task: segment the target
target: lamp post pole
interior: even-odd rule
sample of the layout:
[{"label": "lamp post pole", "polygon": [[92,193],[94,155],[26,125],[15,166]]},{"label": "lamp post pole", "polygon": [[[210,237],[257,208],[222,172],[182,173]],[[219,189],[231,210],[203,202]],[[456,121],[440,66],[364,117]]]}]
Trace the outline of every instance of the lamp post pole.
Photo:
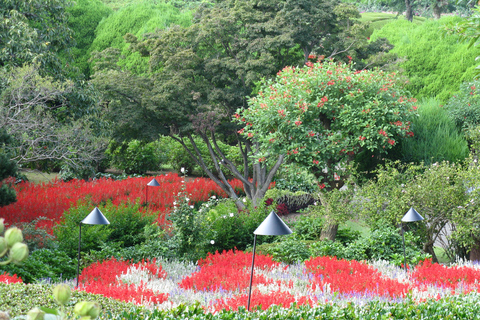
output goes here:
[{"label": "lamp post pole", "polygon": [[403,242],[404,262],[404,269],[406,273],[407,271],[406,254],[404,233],[403,222],[412,222],[421,221],[425,219],[412,207],[411,207],[401,220],[402,238]]},{"label": "lamp post pole", "polygon": [[247,307],[247,311],[250,311],[250,307],[252,287],[254,272],[255,253],[256,245],[256,239],[257,235],[285,235],[293,233],[288,226],[282,221],[274,211],[272,211],[263,222],[259,226],[254,232],[254,239],[253,248],[252,263],[249,290]]},{"label": "lamp post pole", "polygon": [[77,269],[76,286],[77,288],[79,284],[79,273],[80,263],[81,245],[81,228],[82,222],[80,222],[79,225],[79,239],[78,252]]},{"label": "lamp post pole", "polygon": [[90,214],[79,223],[79,236],[78,255],[77,268],[76,287],[80,286],[79,285],[80,264],[81,254],[81,229],[82,223],[84,224],[97,225],[106,225],[110,224],[110,223],[97,207],[95,207]]},{"label": "lamp post pole", "polygon": [[255,234],[254,233],[253,251],[252,260],[251,273],[249,289],[248,300],[247,306],[247,310],[250,311],[250,306],[251,296],[252,286],[254,271],[255,252],[256,244],[256,239],[257,235]]}]

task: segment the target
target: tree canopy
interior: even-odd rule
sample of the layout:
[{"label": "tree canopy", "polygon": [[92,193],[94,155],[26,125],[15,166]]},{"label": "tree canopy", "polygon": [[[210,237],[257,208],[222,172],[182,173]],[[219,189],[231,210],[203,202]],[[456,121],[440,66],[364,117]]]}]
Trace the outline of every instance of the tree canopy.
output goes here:
[{"label": "tree canopy", "polygon": [[236,118],[239,123],[246,124],[238,133],[261,144],[261,150],[256,160],[262,162],[281,154],[285,154],[288,160],[299,164],[315,174],[322,186],[331,189],[342,187],[344,179],[350,174],[349,169],[357,154],[364,150],[386,152],[398,143],[399,139],[413,135],[410,129],[410,121],[416,114],[415,99],[409,97],[397,82],[396,75],[374,70],[356,71],[349,65],[332,61],[314,63],[310,62],[303,68],[286,67],[272,80],[263,81],[258,95],[250,99],[250,108],[237,111]]}]

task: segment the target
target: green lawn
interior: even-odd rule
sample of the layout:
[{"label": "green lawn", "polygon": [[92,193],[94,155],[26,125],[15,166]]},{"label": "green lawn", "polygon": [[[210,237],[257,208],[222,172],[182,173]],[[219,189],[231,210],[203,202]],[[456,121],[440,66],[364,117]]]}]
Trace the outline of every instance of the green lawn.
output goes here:
[{"label": "green lawn", "polygon": [[47,173],[36,170],[22,169],[19,171],[26,176],[28,180],[29,181],[35,183],[35,184],[47,182],[50,182],[58,178],[58,173]]}]

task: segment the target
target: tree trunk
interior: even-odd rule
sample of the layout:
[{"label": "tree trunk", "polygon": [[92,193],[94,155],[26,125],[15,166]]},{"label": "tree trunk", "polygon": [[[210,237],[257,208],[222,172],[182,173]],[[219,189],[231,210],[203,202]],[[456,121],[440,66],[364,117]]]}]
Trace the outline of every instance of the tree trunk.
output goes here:
[{"label": "tree trunk", "polygon": [[437,1],[434,6],[433,9],[433,15],[435,19],[440,19],[441,15],[442,9],[440,5],[439,1]]},{"label": "tree trunk", "polygon": [[480,261],[480,239],[476,239],[475,242],[475,244],[471,247],[469,255],[469,259],[472,261]]},{"label": "tree trunk", "polygon": [[320,240],[328,240],[335,241],[336,236],[338,229],[339,224],[328,224],[323,227],[321,231]]},{"label": "tree trunk", "polygon": [[434,251],[434,247],[433,246],[434,242],[433,241],[429,241],[423,245],[423,249],[424,251],[432,256],[432,262],[437,263],[438,263],[438,260]]},{"label": "tree trunk", "polygon": [[405,4],[406,8],[405,15],[406,19],[411,22],[413,21],[413,17],[412,2],[409,0],[405,0]]}]

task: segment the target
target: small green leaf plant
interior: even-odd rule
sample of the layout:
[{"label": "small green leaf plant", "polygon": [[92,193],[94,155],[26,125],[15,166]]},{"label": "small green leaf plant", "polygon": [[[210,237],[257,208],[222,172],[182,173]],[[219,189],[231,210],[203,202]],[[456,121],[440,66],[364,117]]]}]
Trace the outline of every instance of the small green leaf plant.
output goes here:
[{"label": "small green leaf plant", "polygon": [[[0,261],[0,265],[6,265],[10,263],[20,264],[27,259],[29,254],[28,247],[23,241],[23,235],[21,230],[15,227],[11,227],[6,230],[4,236],[0,236],[0,259],[7,258]],[[71,288],[66,284],[58,284],[53,290],[53,295],[56,302],[60,305],[60,309],[54,309],[42,307],[36,307],[29,311],[26,316],[17,317],[14,319],[41,320],[60,320],[67,319],[65,310],[65,306],[71,298]],[[83,301],[76,304],[73,311],[82,320],[92,320],[98,317],[101,310],[100,305],[96,302]],[[0,234],[3,234],[5,229],[4,223],[4,219],[0,217]],[[0,319],[10,319],[7,313],[0,311]]]},{"label": "small green leaf plant", "polygon": [[[69,301],[71,296],[71,288],[66,284],[58,284],[53,290],[53,295],[56,302],[60,305],[60,309],[56,309],[41,307],[36,307],[29,311],[26,317],[22,317],[23,319],[32,320],[61,320],[68,319],[67,315],[65,311],[65,307]],[[96,302],[83,301],[77,303],[74,307],[73,312],[83,320],[92,320],[97,318],[101,310],[100,305]]]}]

